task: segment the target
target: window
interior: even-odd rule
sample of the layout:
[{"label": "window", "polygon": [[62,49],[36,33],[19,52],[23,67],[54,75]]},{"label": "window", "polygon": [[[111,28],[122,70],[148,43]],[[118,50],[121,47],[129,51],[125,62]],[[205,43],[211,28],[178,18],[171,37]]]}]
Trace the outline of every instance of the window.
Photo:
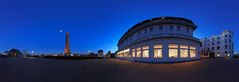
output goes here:
[{"label": "window", "polygon": [[153,27],[151,27],[150,30],[150,32],[153,32]]},{"label": "window", "polygon": [[163,26],[159,26],[159,30],[163,30]]},{"label": "window", "polygon": [[143,49],[143,58],[148,58],[149,56],[149,46],[144,46]]},{"label": "window", "polygon": [[177,26],[177,30],[180,31],[181,29],[181,27],[179,26]]},{"label": "window", "polygon": [[188,46],[186,45],[180,45],[180,57],[183,58],[187,58],[188,56]]},{"label": "window", "polygon": [[227,35],[224,36],[227,37]]},{"label": "window", "polygon": [[230,38],[233,36],[229,35]]},{"label": "window", "polygon": [[140,36],[140,30],[138,33],[138,36]]},{"label": "window", "polygon": [[196,57],[196,47],[192,46],[190,46],[190,57],[192,58]]},{"label": "window", "polygon": [[233,46],[229,45],[229,49],[233,48],[231,47]]},{"label": "window", "polygon": [[178,45],[176,44],[169,44],[168,48],[169,46],[169,57],[172,58],[177,58],[178,56]]},{"label": "window", "polygon": [[217,44],[220,44],[220,41],[217,41]]},{"label": "window", "polygon": [[225,45],[225,49],[227,49],[227,45]]},{"label": "window", "polygon": [[212,41],[216,40],[214,39],[216,38],[212,38]]},{"label": "window", "polygon": [[225,43],[227,43],[227,39],[225,39]]},{"label": "window", "polygon": [[220,37],[217,37],[217,40],[220,40]]},{"label": "window", "polygon": [[144,32],[146,35],[148,31],[148,29],[145,29]]},{"label": "window", "polygon": [[172,25],[170,25],[170,30],[174,30],[174,26]]},{"label": "window", "polygon": [[187,27],[186,32],[189,32],[189,28],[188,29]]},{"label": "window", "polygon": [[220,50],[220,46],[217,46],[217,50]]},{"label": "window", "polygon": [[117,53],[117,57],[121,57],[121,51],[120,51],[118,52]]},{"label": "window", "polygon": [[137,56],[138,58],[141,57],[141,48],[137,48]]},{"label": "window", "polygon": [[212,45],[214,45],[214,42],[212,42]]},{"label": "window", "polygon": [[214,50],[214,47],[212,47],[212,50]]},{"label": "window", "polygon": [[119,57],[123,57],[123,51],[120,51],[119,53]]},{"label": "window", "polygon": [[127,57],[125,58],[129,57],[129,49],[125,49],[127,50],[124,50],[124,57]]},{"label": "window", "polygon": [[133,58],[137,56],[136,55],[135,49],[132,49],[132,56]]},{"label": "window", "polygon": [[233,42],[231,41],[233,40],[229,39],[229,43]]},{"label": "window", "polygon": [[162,58],[162,45],[155,45],[154,48],[154,58]]}]

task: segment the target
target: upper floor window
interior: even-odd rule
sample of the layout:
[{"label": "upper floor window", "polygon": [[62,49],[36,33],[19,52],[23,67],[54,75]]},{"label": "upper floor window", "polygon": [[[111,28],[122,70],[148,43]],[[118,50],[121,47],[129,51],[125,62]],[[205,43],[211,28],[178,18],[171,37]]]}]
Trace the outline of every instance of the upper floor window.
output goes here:
[{"label": "upper floor window", "polygon": [[233,46],[229,45],[229,49],[232,49],[232,47]]},{"label": "upper floor window", "polygon": [[146,35],[148,31],[148,29],[145,29],[144,32]]},{"label": "upper floor window", "polygon": [[217,41],[217,44],[220,44],[220,41]]},{"label": "upper floor window", "polygon": [[227,43],[227,39],[225,39],[225,43]]},{"label": "upper floor window", "polygon": [[189,32],[189,28],[188,29],[187,27],[186,32]]},{"label": "upper floor window", "polygon": [[218,40],[220,40],[220,37],[217,37]]},{"label": "upper floor window", "polygon": [[159,26],[159,30],[163,30],[163,26]]},{"label": "upper floor window", "polygon": [[229,46],[225,45],[225,49],[229,48],[227,47]]},{"label": "upper floor window", "polygon": [[216,40],[214,39],[216,38],[212,38],[212,41]]},{"label": "upper floor window", "polygon": [[227,35],[224,36],[227,37]]},{"label": "upper floor window", "polygon": [[174,30],[174,26],[172,25],[170,25],[170,30]]},{"label": "upper floor window", "polygon": [[229,40],[230,44],[232,41],[230,38]]},{"label": "upper floor window", "polygon": [[153,27],[150,27],[150,32],[153,32]]},{"label": "upper floor window", "polygon": [[217,50],[220,50],[220,46],[217,46]]},{"label": "upper floor window", "polygon": [[177,26],[177,30],[180,31],[181,29],[181,27],[179,26]]},{"label": "upper floor window", "polygon": [[138,36],[140,36],[140,30],[138,33]]},{"label": "upper floor window", "polygon": [[233,36],[229,35],[230,38]]},{"label": "upper floor window", "polygon": [[214,47],[212,47],[212,50],[214,50]]}]

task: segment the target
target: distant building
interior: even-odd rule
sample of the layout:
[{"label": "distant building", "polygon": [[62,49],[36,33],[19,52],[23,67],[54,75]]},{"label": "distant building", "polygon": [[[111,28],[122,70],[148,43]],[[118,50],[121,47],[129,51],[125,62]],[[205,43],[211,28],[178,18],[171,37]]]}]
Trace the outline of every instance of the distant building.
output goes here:
[{"label": "distant building", "polygon": [[196,60],[200,59],[200,53],[199,55],[200,47],[200,40],[194,37],[193,38],[193,33],[197,28],[197,26],[189,19],[178,17],[157,17],[159,18],[154,18],[143,21],[135,25],[126,32],[120,39],[118,43],[118,49],[116,57],[119,59],[124,59],[132,61],[147,62],[176,62],[189,61]]},{"label": "distant building", "polygon": [[202,57],[211,57],[209,58],[216,57],[232,57],[234,54],[234,49],[233,36],[233,32],[228,30],[224,30],[222,34],[213,36],[208,38],[205,38],[201,39],[202,46],[201,49],[201,53]]},{"label": "distant building", "polygon": [[98,56],[101,57],[103,57],[104,53],[103,50],[99,50],[98,52]]}]

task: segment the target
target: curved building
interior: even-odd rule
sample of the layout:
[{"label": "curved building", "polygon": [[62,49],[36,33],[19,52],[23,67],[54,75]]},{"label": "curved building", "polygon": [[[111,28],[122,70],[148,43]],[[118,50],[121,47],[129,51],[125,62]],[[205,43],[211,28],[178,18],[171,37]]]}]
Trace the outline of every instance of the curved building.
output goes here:
[{"label": "curved building", "polygon": [[160,17],[158,18],[154,18],[143,21],[135,25],[126,32],[120,39],[118,43],[118,49],[116,57],[119,59],[124,59],[132,61],[143,62],[179,62],[196,60],[200,59],[199,51],[200,49],[200,40],[196,38],[193,37],[193,33],[197,28],[197,26],[189,19],[182,18],[178,17]]}]

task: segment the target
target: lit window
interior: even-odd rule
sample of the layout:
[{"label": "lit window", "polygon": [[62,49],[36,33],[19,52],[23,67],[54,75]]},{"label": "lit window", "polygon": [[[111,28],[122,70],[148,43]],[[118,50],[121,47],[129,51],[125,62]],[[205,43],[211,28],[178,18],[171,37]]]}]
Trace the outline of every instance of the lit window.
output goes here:
[{"label": "lit window", "polygon": [[180,45],[180,57],[183,58],[187,58],[188,56],[188,46],[186,45]]},{"label": "lit window", "polygon": [[136,54],[135,49],[132,49],[132,57],[136,57]]},{"label": "lit window", "polygon": [[127,57],[125,58],[129,57],[129,49],[125,49],[127,50],[123,50],[124,56],[125,57]]},{"label": "lit window", "polygon": [[141,57],[141,48],[137,48],[137,57]]},{"label": "lit window", "polygon": [[169,57],[172,58],[177,58],[178,56],[178,45],[176,44],[169,44]]},{"label": "lit window", "polygon": [[190,46],[190,56],[191,58],[196,57],[196,47],[192,46]]},{"label": "lit window", "polygon": [[162,45],[155,45],[154,48],[154,58],[162,58]]},{"label": "lit window", "polygon": [[143,49],[143,56],[144,58],[148,58],[149,56],[149,46],[144,46]]}]

